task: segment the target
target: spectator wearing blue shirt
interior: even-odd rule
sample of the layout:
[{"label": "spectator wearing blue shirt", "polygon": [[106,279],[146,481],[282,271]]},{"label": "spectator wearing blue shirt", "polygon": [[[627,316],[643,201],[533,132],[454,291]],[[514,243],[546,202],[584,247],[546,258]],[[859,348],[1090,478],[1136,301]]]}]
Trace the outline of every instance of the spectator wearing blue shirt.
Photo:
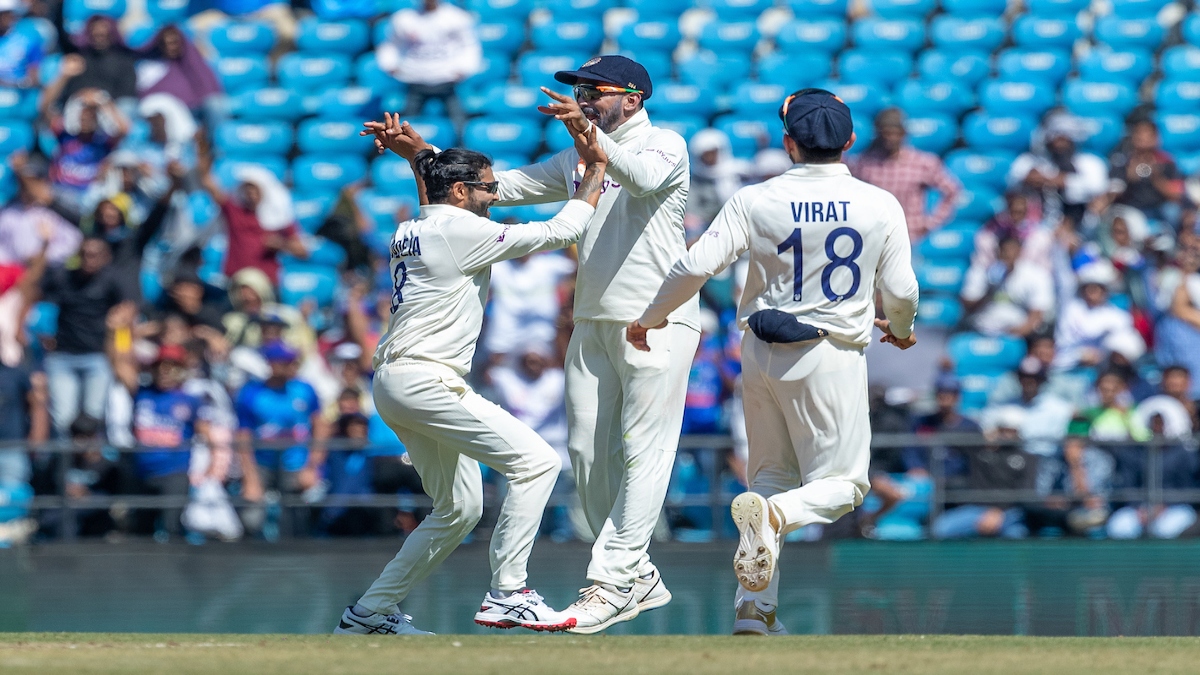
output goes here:
[{"label": "spectator wearing blue shirt", "polygon": [[[329,436],[328,424],[323,417],[316,392],[308,383],[295,379],[298,367],[298,352],[280,340],[263,346],[262,353],[270,368],[270,376],[264,381],[247,383],[237,397],[235,407],[238,418],[237,446],[244,473],[243,497],[252,502],[262,501],[267,489],[296,495],[318,486],[326,456],[324,442]],[[260,531],[265,513],[262,509],[252,509],[243,514],[244,523],[249,531]],[[258,444],[274,446],[268,449],[255,449]]]},{"label": "spectator wearing blue shirt", "polygon": [[0,0],[0,87],[32,88],[39,85],[39,66],[43,57],[41,37],[34,30],[21,30],[17,25],[19,17],[17,12],[21,7],[20,0]]}]

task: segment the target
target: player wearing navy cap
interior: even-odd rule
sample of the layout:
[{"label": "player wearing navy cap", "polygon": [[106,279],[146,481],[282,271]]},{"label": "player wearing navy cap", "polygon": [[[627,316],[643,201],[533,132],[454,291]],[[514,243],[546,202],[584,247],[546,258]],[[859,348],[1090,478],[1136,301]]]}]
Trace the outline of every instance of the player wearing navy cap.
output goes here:
[{"label": "player wearing navy cap", "polygon": [[[860,504],[869,488],[868,471],[870,439],[865,350],[874,326],[884,331],[882,340],[905,350],[914,344],[913,323],[919,298],[904,215],[898,202],[890,193],[853,178],[840,158],[855,142],[849,107],[827,90],[803,89],[788,97],[780,108],[785,148],[796,165],[780,176],[737,191],[706,232],[676,264],[642,316],[627,327],[628,341],[639,349],[660,349],[647,328],[660,328],[672,310],[696,295],[704,281],[750,250],[750,270],[738,312],[738,326],[747,331],[742,344],[744,404],[749,445],[748,477],[750,490],[734,499],[731,512],[741,535],[733,564],[739,584],[734,634],[778,635],[787,632],[775,617],[779,581],[775,571],[782,535],[810,523],[831,523]],[[881,291],[884,320],[876,320],[875,291]]]}]

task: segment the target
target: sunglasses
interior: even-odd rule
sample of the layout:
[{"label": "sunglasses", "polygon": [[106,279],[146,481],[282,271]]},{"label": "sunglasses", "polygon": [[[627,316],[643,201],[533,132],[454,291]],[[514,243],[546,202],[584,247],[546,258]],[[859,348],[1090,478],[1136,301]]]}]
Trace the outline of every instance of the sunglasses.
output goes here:
[{"label": "sunglasses", "polygon": [[578,101],[584,101],[584,102],[597,100],[606,95],[618,94],[643,93],[642,90],[624,87],[602,85],[578,84],[573,87],[574,98]]},{"label": "sunglasses", "polygon": [[475,181],[463,181],[464,185],[482,190],[490,194],[498,194],[499,185],[498,181],[487,182]]}]

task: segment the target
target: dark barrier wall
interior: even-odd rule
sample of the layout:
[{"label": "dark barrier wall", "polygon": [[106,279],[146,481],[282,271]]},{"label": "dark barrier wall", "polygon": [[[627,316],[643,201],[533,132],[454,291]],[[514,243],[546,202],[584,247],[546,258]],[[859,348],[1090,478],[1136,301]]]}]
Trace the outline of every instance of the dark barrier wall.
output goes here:
[{"label": "dark barrier wall", "polygon": [[[1071,541],[936,543],[853,542],[785,546],[781,617],[793,633],[970,633],[1060,635],[1200,635],[1200,543]],[[0,552],[0,630],[315,633],[330,631],[342,608],[356,598],[394,553],[397,542],[372,540],[260,545],[61,544]],[[675,597],[673,603],[616,628],[613,633],[726,633],[732,625],[732,580],[729,545],[656,544],[652,553]],[[463,547],[404,604],[418,626],[441,633],[486,632],[470,623],[489,580],[486,545],[477,543]],[[530,580],[554,605],[568,604],[583,581],[589,547],[540,542],[534,550]]]}]

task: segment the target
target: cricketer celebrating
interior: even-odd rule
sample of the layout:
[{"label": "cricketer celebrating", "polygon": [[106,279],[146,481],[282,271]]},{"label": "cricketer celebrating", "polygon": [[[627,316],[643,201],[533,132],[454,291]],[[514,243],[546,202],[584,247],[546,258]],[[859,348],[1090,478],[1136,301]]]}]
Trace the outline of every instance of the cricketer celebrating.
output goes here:
[{"label": "cricketer celebrating", "polygon": [[778,603],[778,576],[774,574],[782,535],[810,523],[831,523],[860,504],[869,488],[868,471],[870,445],[865,348],[870,342],[877,289],[881,294],[884,319],[873,321],[885,334],[882,340],[905,350],[916,342],[912,329],[919,297],[905,219],[898,201],[888,192],[853,178],[840,158],[855,142],[849,108],[831,92],[806,88],[787,97],[779,112],[786,131],[784,145],[796,166],[780,176],[737,191],[707,230],[675,266],[642,316],[627,327],[627,340],[640,349],[658,349],[650,328],[661,327],[671,312],[696,294],[704,282],[750,250],[750,270],[738,312],[738,325],[749,330],[742,344],[744,401],[749,447],[748,476],[750,491],[736,497],[730,510],[741,535],[733,564],[739,583],[734,634],[778,635],[787,632],[774,614]]}]

